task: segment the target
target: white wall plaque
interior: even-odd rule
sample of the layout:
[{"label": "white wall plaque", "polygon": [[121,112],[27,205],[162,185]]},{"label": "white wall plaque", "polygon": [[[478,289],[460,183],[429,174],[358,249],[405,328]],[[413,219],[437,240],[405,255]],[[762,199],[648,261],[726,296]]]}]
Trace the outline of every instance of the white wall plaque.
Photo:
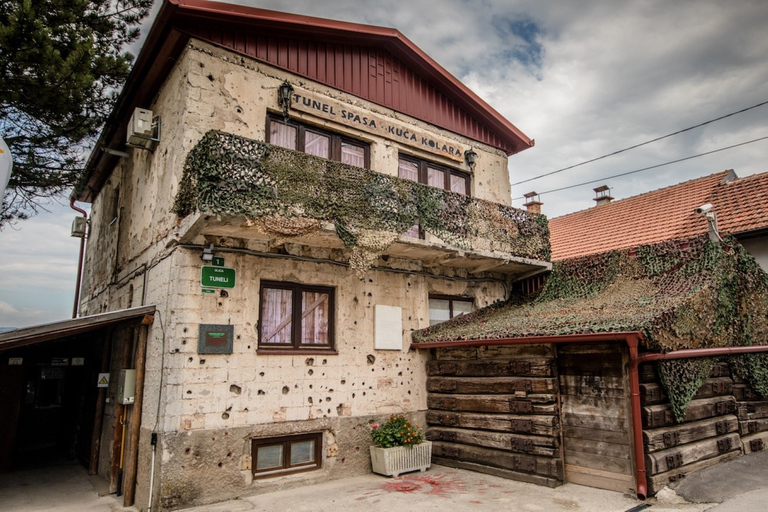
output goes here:
[{"label": "white wall plaque", "polygon": [[374,332],[375,344],[375,349],[380,350],[403,350],[402,317],[402,308],[396,306],[376,305],[374,313],[375,328]]}]

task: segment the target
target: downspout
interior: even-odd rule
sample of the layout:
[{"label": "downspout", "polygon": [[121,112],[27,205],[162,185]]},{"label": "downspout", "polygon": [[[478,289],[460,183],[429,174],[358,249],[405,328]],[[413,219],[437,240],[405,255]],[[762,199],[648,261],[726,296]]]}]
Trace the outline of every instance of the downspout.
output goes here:
[{"label": "downspout", "polygon": [[645,464],[645,454],[643,437],[642,432],[642,421],[639,378],[639,360],[638,347],[642,338],[639,333],[628,334],[625,340],[629,349],[629,363],[630,397],[632,416],[632,422],[633,440],[635,459],[635,467],[636,495],[639,500],[645,500],[647,496],[647,472]]},{"label": "downspout", "polygon": [[86,222],[86,227],[84,235],[81,239],[79,253],[76,282],[75,294],[72,318],[77,318],[79,307],[79,300],[81,284],[83,263],[86,237],[88,229],[87,226],[87,222],[88,216],[86,211],[76,206],[75,205],[76,198],[72,195],[70,202],[70,208],[80,213],[81,213]]}]

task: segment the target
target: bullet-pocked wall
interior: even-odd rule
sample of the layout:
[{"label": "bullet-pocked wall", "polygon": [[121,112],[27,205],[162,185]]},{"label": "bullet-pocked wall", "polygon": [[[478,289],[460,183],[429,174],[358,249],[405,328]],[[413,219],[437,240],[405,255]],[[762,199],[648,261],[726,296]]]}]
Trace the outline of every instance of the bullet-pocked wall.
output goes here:
[{"label": "bullet-pocked wall", "polygon": [[[149,108],[162,119],[162,139],[153,153],[131,148],[94,201],[81,304],[82,315],[146,304],[157,304],[157,317],[149,332],[136,498],[139,504],[147,502],[151,467],[150,433],[159,433],[154,496],[163,510],[195,505],[268,489],[369,472],[369,424],[399,411],[423,422],[426,408],[426,355],[409,351],[409,331],[429,326],[429,295],[467,297],[478,308],[505,298],[510,278],[488,272],[476,273],[413,260],[392,258],[382,268],[370,270],[362,281],[348,265],[349,255],[343,249],[311,248],[285,243],[278,251],[264,240],[244,236],[218,237],[181,231],[179,220],[171,211],[187,155],[210,128],[264,141],[267,115],[277,113],[277,89],[285,79],[298,88],[411,127],[434,138],[473,148],[480,156],[473,171],[464,163],[379,135],[293,110],[292,119],[370,143],[370,169],[397,177],[400,153],[462,170],[470,175],[471,196],[509,206],[510,192],[506,155],[502,151],[211,45],[191,39]],[[261,282],[265,280],[322,286],[334,289],[334,354],[258,354]],[[320,432],[322,445],[320,469],[287,477],[252,480],[251,439]],[[211,244],[237,276],[235,288],[201,292],[201,247]],[[396,306],[402,313],[402,347],[398,350],[375,350],[374,307]],[[230,354],[198,354],[199,325],[232,325],[234,337]],[[109,434],[101,444],[109,447]]]}]

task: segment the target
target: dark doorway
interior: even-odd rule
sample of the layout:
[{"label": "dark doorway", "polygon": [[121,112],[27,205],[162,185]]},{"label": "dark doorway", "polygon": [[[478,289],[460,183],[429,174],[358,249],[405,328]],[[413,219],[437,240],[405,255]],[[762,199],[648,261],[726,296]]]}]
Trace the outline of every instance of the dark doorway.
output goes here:
[{"label": "dark doorway", "polygon": [[64,461],[76,461],[87,466],[90,461],[91,441],[95,412],[98,372],[103,344],[102,337],[94,334],[62,340],[52,340],[3,352],[0,361],[0,381],[3,391],[0,395],[0,413],[3,419],[0,429],[0,470],[25,469],[58,464]]}]

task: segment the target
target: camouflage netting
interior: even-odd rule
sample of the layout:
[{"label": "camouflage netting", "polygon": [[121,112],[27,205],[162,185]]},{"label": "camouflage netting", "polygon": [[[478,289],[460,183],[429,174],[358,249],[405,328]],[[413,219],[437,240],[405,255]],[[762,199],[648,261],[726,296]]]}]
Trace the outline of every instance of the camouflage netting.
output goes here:
[{"label": "camouflage netting", "polygon": [[280,239],[285,239],[319,230],[323,222],[334,222],[338,235],[352,252],[351,265],[361,274],[377,262],[379,255],[418,221],[423,230],[460,249],[494,251],[537,260],[548,260],[550,253],[548,224],[544,216],[442,190],[417,183],[270,145],[262,142],[216,131],[209,131],[188,155],[173,211],[183,218],[196,210],[224,216],[245,216],[255,227]]},{"label": "camouflage netting", "polygon": [[[768,344],[768,278],[748,253],[734,240],[726,240],[726,244],[714,243],[705,236],[640,247],[633,251],[619,250],[556,263],[544,287],[536,297],[524,299],[516,298],[414,333],[413,343],[438,341],[637,331],[641,332],[650,350],[665,352],[678,349],[761,344]],[[681,422],[685,407],[709,373],[713,361],[705,359],[666,361],[658,366],[677,418]],[[768,395],[768,358],[763,354],[734,357],[736,370],[760,392]]]}]

